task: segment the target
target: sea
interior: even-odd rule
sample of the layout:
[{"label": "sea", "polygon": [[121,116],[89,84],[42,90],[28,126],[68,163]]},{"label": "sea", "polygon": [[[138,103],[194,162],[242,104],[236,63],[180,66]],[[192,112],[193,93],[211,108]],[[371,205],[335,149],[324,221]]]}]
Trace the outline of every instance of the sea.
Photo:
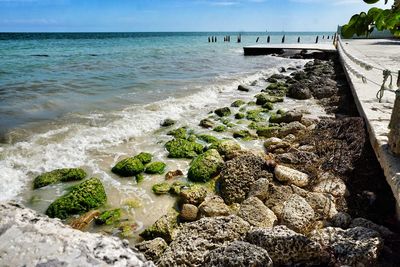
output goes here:
[{"label": "sea", "polygon": [[[156,196],[151,191],[152,184],[165,180],[163,175],[147,175],[142,183],[138,184],[131,178],[120,178],[111,173],[110,169],[117,161],[144,151],[153,153],[155,158],[168,164],[167,170],[180,169],[186,171],[190,161],[169,159],[163,145],[171,138],[166,135],[167,129],[160,128],[160,123],[167,117],[178,121],[176,127],[186,126],[200,133],[206,130],[199,128],[198,123],[217,107],[228,106],[235,99],[254,100],[254,94],[236,91],[239,84],[252,84],[260,90],[266,85],[265,77],[278,72],[278,67],[297,68],[308,60],[283,58],[271,56],[243,56],[243,46],[267,43],[268,35],[272,43],[281,43],[284,34],[286,43],[296,43],[299,36],[302,43],[314,43],[317,35],[322,42],[331,42],[332,32],[273,32],[195,32],[173,33],[164,32],[160,33],[0,33],[0,201],[15,200],[42,213],[53,200],[68,190],[68,185],[58,184],[32,191],[32,180],[41,173],[59,168],[76,167],[84,168],[90,176],[100,177],[106,188],[109,208],[121,206],[124,201],[134,198],[141,202],[140,207],[131,210],[130,215],[137,223],[138,232],[175,204],[171,196]],[[262,148],[262,144],[249,141],[244,146]],[[216,36],[217,42],[207,42],[210,36]],[[301,105],[312,106],[316,103],[303,101]],[[284,105],[300,105],[293,100]],[[224,36],[230,36],[230,42],[224,42]],[[221,138],[225,133],[214,133]],[[315,105],[315,112],[322,109]],[[241,34],[241,43],[236,41]]]}]

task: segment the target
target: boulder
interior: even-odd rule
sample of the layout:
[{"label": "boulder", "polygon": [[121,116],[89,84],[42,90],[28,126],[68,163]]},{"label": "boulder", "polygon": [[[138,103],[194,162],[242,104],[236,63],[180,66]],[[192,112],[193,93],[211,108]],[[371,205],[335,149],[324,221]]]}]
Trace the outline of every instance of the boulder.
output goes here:
[{"label": "boulder", "polygon": [[227,129],[228,128],[224,125],[219,125],[215,127],[214,126],[213,131],[218,132],[225,132]]},{"label": "boulder", "polygon": [[231,216],[221,217],[203,218],[197,221],[183,224],[177,233],[176,237],[165,251],[158,262],[158,266],[202,266],[204,263],[204,258],[208,253],[210,251],[218,248],[229,242],[240,239],[247,233],[250,228],[249,224],[239,217],[232,215]]},{"label": "boulder", "polygon": [[386,227],[377,224],[371,221],[364,218],[354,218],[349,226],[349,228],[362,227],[367,228],[373,230],[377,232],[383,237],[386,239],[386,238],[390,238],[394,236],[394,233]]},{"label": "boulder", "polygon": [[270,173],[268,171],[268,165],[266,160],[261,157],[249,153],[237,157],[229,161],[225,162],[220,175],[220,192],[222,197],[227,204],[231,204],[235,202],[240,203],[246,198],[252,184],[257,180],[261,178],[272,178]]},{"label": "boulder", "polygon": [[291,112],[286,112],[282,114],[280,114],[272,115],[269,120],[270,123],[288,123],[296,121],[300,122],[302,118],[303,114],[299,112],[295,112],[289,111]]},{"label": "boulder", "polygon": [[229,107],[225,107],[217,109],[213,112],[220,117],[223,117],[231,115],[231,111]]},{"label": "boulder", "polygon": [[145,167],[145,173],[150,174],[163,174],[165,172],[166,164],[162,162],[150,162],[152,163],[148,163]]},{"label": "boulder", "polygon": [[351,216],[347,213],[343,212],[338,212],[332,219],[331,217],[331,222],[332,226],[337,227],[344,229],[347,229],[350,224],[352,220]]},{"label": "boulder", "polygon": [[290,147],[290,143],[286,142],[285,142],[281,139],[276,137],[272,137],[265,140],[264,145],[267,151],[272,153],[274,151],[278,149],[285,149]]},{"label": "boulder", "polygon": [[180,181],[175,181],[175,183],[174,181],[170,187],[169,192],[169,193],[173,195],[179,195],[182,190],[184,189],[188,189],[192,186],[191,184]]},{"label": "boulder", "polygon": [[176,121],[168,118],[164,120],[160,125],[163,127],[168,127],[173,125],[177,122]]},{"label": "boulder", "polygon": [[165,147],[169,153],[168,157],[173,158],[193,158],[202,153],[204,148],[201,144],[183,139],[175,139],[166,143]]},{"label": "boulder", "polygon": [[237,215],[246,221],[252,226],[263,228],[272,228],[276,224],[277,218],[273,212],[269,208],[264,205],[262,201],[255,197],[250,197],[242,202],[240,209]]},{"label": "boulder", "polygon": [[191,204],[192,204],[197,206],[204,201],[207,195],[207,191],[203,186],[197,185],[195,185],[188,188],[185,188],[181,189],[180,196],[179,194],[181,203],[186,204],[184,203]]},{"label": "boulder", "polygon": [[158,260],[168,246],[164,239],[160,238],[156,238],[148,241],[144,241],[135,245],[136,249],[143,253],[146,258],[155,262]]},{"label": "boulder", "polygon": [[309,176],[306,174],[301,172],[282,165],[277,165],[275,168],[274,172],[276,179],[282,182],[295,185],[300,187],[304,187],[308,185],[309,183]]},{"label": "boulder", "polygon": [[264,228],[257,228],[251,231],[247,234],[246,241],[250,243],[263,248],[267,251],[273,262],[277,266],[283,265],[292,266],[298,264],[304,263],[308,265],[323,265],[328,259],[329,254],[326,252],[320,244],[311,240],[305,236],[288,229],[285,225],[280,225],[270,229]]},{"label": "boulder", "polygon": [[112,210],[107,210],[103,212],[95,219],[95,223],[99,225],[103,225],[103,224],[107,225],[111,225],[115,223],[119,222],[119,221],[121,217],[121,209],[114,209]]},{"label": "boulder", "polygon": [[329,248],[329,250],[333,255],[333,265],[342,266],[342,265],[353,266],[375,266],[380,252],[383,246],[383,241],[380,237],[378,232],[367,228],[361,227],[352,228],[345,230],[338,228],[328,227],[323,229],[317,230],[312,233],[312,240],[319,243],[323,246]]},{"label": "boulder", "polygon": [[225,156],[236,152],[241,150],[241,148],[240,144],[233,140],[221,140],[220,142],[216,143],[214,143],[211,147],[210,145],[210,149],[216,149],[219,153],[220,155]]},{"label": "boulder", "polygon": [[307,127],[297,121],[296,121],[289,123],[280,128],[278,133],[278,137],[282,138],[290,134],[296,135],[296,134],[307,129]]},{"label": "boulder", "polygon": [[34,189],[40,188],[48,185],[60,182],[65,182],[76,181],[81,180],[85,178],[87,174],[86,173],[83,169],[77,168],[62,168],[64,169],[59,169],[44,173],[38,176],[34,179],[33,184]]},{"label": "boulder", "polygon": [[290,186],[278,185],[271,183],[270,184],[268,190],[268,196],[265,202],[265,205],[271,209],[276,215],[279,219],[280,218],[282,213],[283,205],[293,194],[293,190]]},{"label": "boulder", "polygon": [[226,266],[247,267],[272,267],[273,265],[272,259],[269,256],[268,252],[264,249],[246,242],[240,241],[233,241],[233,242],[213,250],[206,254],[204,258],[204,262],[203,266],[226,267]]},{"label": "boulder", "polygon": [[165,182],[161,183],[154,184],[152,187],[152,191],[156,194],[159,195],[166,194],[168,193],[171,187],[171,185],[169,183]]},{"label": "boulder", "polygon": [[288,97],[295,98],[293,99],[303,100],[310,99],[312,96],[311,90],[310,90],[308,85],[305,83],[301,82],[297,82],[295,83],[290,85],[288,89]]},{"label": "boulder", "polygon": [[328,173],[322,175],[321,181],[316,184],[313,188],[313,191],[316,192],[324,193],[328,193],[334,196],[335,197],[340,197],[347,196],[348,194],[347,187],[343,180],[339,178],[337,178],[332,175]]},{"label": "boulder", "polygon": [[92,210],[90,211],[85,213],[77,218],[73,219],[69,224],[72,228],[79,230],[83,230],[89,226],[93,220],[99,216],[100,214],[101,213],[97,210]]},{"label": "boulder", "polygon": [[204,128],[213,128],[215,124],[214,123],[214,122],[209,119],[206,118],[206,119],[201,120],[199,125]]},{"label": "boulder", "polygon": [[0,266],[131,266],[146,267],[155,266],[152,262],[146,261],[143,255],[130,247],[128,241],[105,235],[79,231],[65,225],[59,220],[50,218],[37,213],[31,209],[25,208],[15,203],[0,203],[0,245]]},{"label": "boulder", "polygon": [[205,134],[201,134],[196,137],[203,141],[210,144],[218,143],[220,141],[217,137],[210,135]]},{"label": "boulder", "polygon": [[200,217],[211,217],[226,216],[230,215],[231,211],[228,206],[224,203],[223,199],[219,196],[208,196],[199,206],[199,211]]},{"label": "boulder", "polygon": [[259,105],[263,105],[267,103],[272,103],[283,102],[284,100],[284,98],[280,96],[272,96],[268,94],[264,93],[263,93],[256,95],[256,104]]},{"label": "boulder", "polygon": [[123,177],[135,176],[135,175],[139,174],[144,171],[144,166],[142,162],[139,158],[135,157],[131,157],[120,161],[113,167],[111,171],[116,174]]},{"label": "boulder", "polygon": [[186,139],[187,137],[187,131],[186,127],[181,127],[176,129],[175,129],[168,132],[167,135],[169,135],[175,137],[177,139],[181,138],[182,139]]},{"label": "boulder", "polygon": [[251,90],[249,86],[243,85],[239,85],[238,88],[239,91],[248,92]]},{"label": "boulder", "polygon": [[195,182],[207,182],[217,175],[218,175],[224,162],[218,151],[214,149],[211,149],[194,159],[190,166],[188,173],[188,180]]},{"label": "boulder", "polygon": [[194,205],[190,204],[183,204],[182,207],[180,214],[180,218],[184,220],[185,221],[195,221],[197,217],[198,212],[198,208]]},{"label": "boulder", "polygon": [[265,178],[263,178],[256,180],[250,187],[249,194],[248,192],[248,197],[256,197],[262,201],[263,201],[268,197],[268,193],[269,185],[270,184],[269,180]]},{"label": "boulder", "polygon": [[163,238],[166,242],[170,242],[174,239],[176,231],[175,231],[178,225],[177,220],[177,218],[179,214],[176,210],[171,209],[168,213],[162,216],[152,225],[148,227],[142,232],[141,231],[140,236],[146,240],[149,240],[154,239],[158,237]]},{"label": "boulder", "polygon": [[180,170],[173,170],[175,171],[170,171],[166,173],[165,178],[167,180],[171,180],[177,177],[183,176],[184,175],[182,171]]},{"label": "boulder", "polygon": [[48,207],[45,214],[52,218],[56,217],[61,219],[65,219],[71,215],[80,214],[101,206],[106,202],[107,198],[106,193],[103,186],[101,182],[98,178],[92,178],[75,186],[67,193],[56,200]]},{"label": "boulder", "polygon": [[259,137],[262,137],[269,138],[278,136],[278,134],[281,129],[281,127],[277,126],[266,126],[264,127],[258,127],[256,132]]},{"label": "boulder", "polygon": [[315,212],[305,199],[294,193],[283,205],[281,216],[281,222],[291,229],[297,232],[302,233],[306,233],[310,231],[313,224],[315,220]]},{"label": "boulder", "polygon": [[231,105],[231,107],[240,107],[246,104],[246,102],[242,100],[238,100],[234,101]]}]

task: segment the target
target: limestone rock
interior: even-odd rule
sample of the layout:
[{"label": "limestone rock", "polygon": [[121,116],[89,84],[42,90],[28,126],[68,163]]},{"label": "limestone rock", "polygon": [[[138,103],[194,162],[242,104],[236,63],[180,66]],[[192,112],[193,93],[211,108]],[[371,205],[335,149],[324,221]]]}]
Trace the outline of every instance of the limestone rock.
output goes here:
[{"label": "limestone rock", "polygon": [[268,252],[264,249],[246,242],[240,241],[236,241],[224,246],[211,251],[205,256],[204,265],[202,266],[224,267],[228,266],[245,267],[272,267],[273,265],[272,259],[269,256]]},{"label": "limestone rock", "polygon": [[180,218],[184,220],[185,221],[192,221],[196,220],[198,212],[198,208],[194,205],[190,204],[183,204],[180,214]]},{"label": "limestone rock", "polygon": [[269,180],[265,178],[261,178],[254,182],[250,187],[249,194],[248,192],[248,197],[256,197],[263,201],[268,197],[268,193],[269,185],[270,184]]},{"label": "limestone rock", "polygon": [[200,204],[199,209],[200,217],[213,217],[224,216],[228,216],[231,212],[229,208],[224,202],[222,198],[218,196],[211,196],[209,197],[208,197]]},{"label": "limestone rock", "polygon": [[156,262],[168,246],[164,239],[160,238],[156,238],[148,241],[144,241],[140,243],[135,246],[139,251],[143,253],[146,258],[155,262]]},{"label": "limestone rock", "polygon": [[370,229],[375,231],[379,233],[382,237],[387,238],[393,237],[394,233],[386,227],[373,223],[373,222],[363,218],[356,218],[354,219],[353,219],[349,227],[351,228],[358,227],[362,227]]},{"label": "limestone rock", "polygon": [[273,261],[274,265],[293,265],[301,263],[306,263],[309,265],[315,264],[316,265],[325,263],[327,261],[328,253],[324,250],[320,244],[311,240],[305,236],[297,233],[289,229],[282,224],[271,229],[259,228],[250,231],[245,240],[250,243],[263,248],[266,250]]},{"label": "limestone rock", "polygon": [[180,195],[180,199],[183,204],[187,203],[188,204],[198,205],[204,201],[207,195],[207,191],[203,186],[197,185],[195,185],[188,188],[185,188],[181,189]]},{"label": "limestone rock", "polygon": [[262,203],[262,201],[255,197],[251,197],[242,202],[239,212],[238,211],[238,216],[242,218],[246,221],[250,223],[250,225],[257,227],[266,228],[271,228],[277,223],[277,218],[275,214],[267,207]]},{"label": "limestone rock", "polygon": [[322,180],[316,184],[313,188],[313,191],[316,192],[324,193],[328,193],[334,196],[335,197],[342,197],[348,195],[348,193],[346,185],[343,180],[331,176],[329,173],[326,174],[322,176]]},{"label": "limestone rock", "polygon": [[307,129],[307,127],[297,121],[293,121],[295,122],[291,122],[284,126],[279,129],[278,133],[278,137],[282,138],[290,134],[296,135],[296,134]]},{"label": "limestone rock", "polygon": [[306,174],[301,172],[282,165],[277,165],[275,168],[275,176],[279,181],[283,182],[287,182],[288,184],[292,184],[301,187],[307,186],[309,182],[309,176]]},{"label": "limestone rock", "polygon": [[0,244],[7,244],[0,246],[0,266],[109,266],[155,266],[152,262],[146,261],[143,255],[130,248],[128,241],[123,241],[118,238],[85,232],[73,229],[63,224],[58,220],[41,215],[32,210],[23,207],[14,203],[0,203]]},{"label": "limestone rock", "polygon": [[271,184],[270,184],[268,192],[268,197],[265,202],[265,205],[271,209],[276,215],[279,219],[281,216],[283,208],[283,204],[292,196],[293,192],[292,188],[289,186],[282,186]]},{"label": "limestone rock", "polygon": [[281,217],[281,222],[291,229],[297,232],[302,233],[307,233],[310,229],[315,219],[315,215],[314,211],[310,205],[309,205],[305,199],[294,193],[283,205]]},{"label": "limestone rock", "polygon": [[296,121],[301,121],[303,115],[301,114],[303,113],[290,111],[282,114],[272,115],[269,120],[269,122],[274,123],[290,123]]},{"label": "limestone rock", "polygon": [[383,246],[383,241],[379,236],[378,232],[362,227],[351,228],[347,230],[345,230],[338,228],[328,227],[312,232],[312,240],[318,242],[323,246],[328,247],[335,258],[334,264],[338,265],[361,266],[373,266],[375,265],[380,252]]},{"label": "limestone rock", "polygon": [[348,228],[352,220],[351,216],[347,213],[343,212],[338,212],[332,219],[331,217],[331,222],[334,227],[338,227],[344,229]]},{"label": "limestone rock", "polygon": [[147,240],[150,240],[159,237],[163,238],[166,242],[170,242],[174,239],[175,233],[175,231],[177,227],[177,220],[178,212],[174,210],[170,210],[168,213],[162,216],[152,225],[147,228],[141,233],[140,232],[140,236]]},{"label": "limestone rock", "polygon": [[165,178],[166,180],[170,180],[176,177],[182,176],[184,175],[182,171],[180,170],[173,170],[175,171],[170,171],[166,173]]},{"label": "limestone rock", "polygon": [[169,266],[201,266],[204,262],[204,258],[207,253],[224,245],[225,243],[240,239],[247,233],[250,228],[249,224],[239,217],[232,215],[231,216],[221,217],[203,218],[197,221],[183,224],[180,228],[175,239],[165,251],[158,262],[158,266],[166,267]]},{"label": "limestone rock", "polygon": [[223,164],[223,160],[218,151],[214,149],[211,149],[194,159],[190,166],[188,173],[188,179],[194,182],[206,182],[215,177],[220,171]]}]

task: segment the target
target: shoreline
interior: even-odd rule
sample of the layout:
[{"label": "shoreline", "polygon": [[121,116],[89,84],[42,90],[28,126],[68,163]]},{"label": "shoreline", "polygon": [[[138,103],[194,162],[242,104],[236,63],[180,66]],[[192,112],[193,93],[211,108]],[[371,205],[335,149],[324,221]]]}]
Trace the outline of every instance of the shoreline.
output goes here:
[{"label": "shoreline", "polygon": [[[282,264],[301,263],[330,263],[351,264],[359,261],[365,264],[396,260],[388,250],[382,250],[385,239],[392,250],[396,243],[389,243],[398,235],[386,228],[357,217],[366,215],[381,224],[390,219],[391,210],[373,210],[379,204],[395,200],[380,198],[389,189],[382,187],[376,195],[368,182],[355,179],[354,170],[366,178],[375,172],[377,179],[382,179],[382,171],[371,165],[370,173],[363,173],[362,153],[366,153],[369,164],[376,163],[365,136],[365,127],[361,120],[347,117],[358,117],[344,75],[338,62],[328,64],[325,60],[313,60],[314,64],[306,64],[306,72],[293,69],[294,75],[288,76],[283,71],[281,76],[270,77],[270,84],[284,83],[286,90],[277,86],[264,90],[265,97],[258,97],[257,101],[266,109],[271,100],[287,94],[298,99],[310,97],[318,98],[321,105],[337,118],[321,118],[317,121],[307,118],[303,112],[289,110],[277,112],[263,111],[252,113],[247,112],[261,108],[256,103],[246,104],[245,117],[253,119],[255,124],[234,132],[239,139],[259,140],[267,150],[250,153],[231,145],[221,146],[222,141],[206,144],[215,148],[222,160],[217,160],[219,170],[207,176],[210,181],[215,181],[217,190],[212,185],[198,186],[182,186],[178,198],[180,217],[177,223],[178,213],[161,217],[144,236],[151,241],[136,245],[145,255],[161,266],[172,264],[201,264],[205,263],[222,264],[233,261],[230,249],[237,249],[244,257],[245,264],[255,255],[246,255],[246,246],[250,246],[265,258],[255,266],[267,266],[273,262]],[[273,248],[274,244],[268,243],[269,239],[283,240],[288,255],[281,259],[280,252]],[[289,240],[303,240],[307,255],[299,255],[298,247]],[[214,126],[223,125],[223,117],[213,116],[209,119]],[[348,246],[345,255],[340,254],[340,234]],[[235,173],[235,169],[249,169],[249,173]],[[217,226],[221,238],[215,238],[213,230]],[[208,164],[215,165],[215,160],[202,159]],[[263,124],[265,120],[269,120],[273,127]],[[352,231],[359,231],[360,237],[355,236]],[[381,250],[386,259],[378,257]],[[251,95],[260,92],[249,90]],[[245,192],[235,195],[245,187]],[[231,205],[237,201],[243,205]],[[356,245],[361,246],[361,250],[356,250]],[[326,255],[330,248],[332,255]]]}]

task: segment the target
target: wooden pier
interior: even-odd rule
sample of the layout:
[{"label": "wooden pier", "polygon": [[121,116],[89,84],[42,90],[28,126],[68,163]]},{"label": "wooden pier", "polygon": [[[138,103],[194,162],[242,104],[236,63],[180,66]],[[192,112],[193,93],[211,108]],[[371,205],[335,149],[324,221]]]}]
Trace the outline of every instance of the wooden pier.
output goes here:
[{"label": "wooden pier", "polygon": [[269,44],[256,45],[243,47],[244,51],[244,55],[248,56],[259,55],[267,55],[277,53],[281,53],[285,50],[308,50],[328,52],[338,52],[333,44],[329,42],[329,43],[306,44]]}]

